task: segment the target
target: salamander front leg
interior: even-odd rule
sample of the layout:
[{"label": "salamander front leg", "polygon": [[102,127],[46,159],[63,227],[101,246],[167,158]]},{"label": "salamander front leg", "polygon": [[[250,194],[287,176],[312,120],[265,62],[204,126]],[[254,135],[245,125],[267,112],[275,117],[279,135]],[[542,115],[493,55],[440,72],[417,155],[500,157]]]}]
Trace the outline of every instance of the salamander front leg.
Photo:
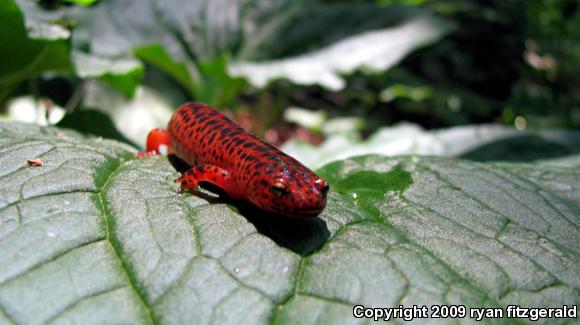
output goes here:
[{"label": "salamander front leg", "polygon": [[222,168],[213,165],[205,164],[207,165],[195,166],[183,173],[183,175],[174,181],[181,183],[180,192],[182,192],[186,189],[193,193],[197,189],[199,182],[209,182],[221,188],[233,199],[242,199],[244,198],[235,180],[232,176],[230,172]]},{"label": "salamander front leg", "polygon": [[154,129],[150,131],[147,138],[146,151],[138,152],[135,156],[138,158],[142,158],[151,156],[159,154],[166,155],[174,153],[171,147],[171,137],[167,131],[162,129]]}]

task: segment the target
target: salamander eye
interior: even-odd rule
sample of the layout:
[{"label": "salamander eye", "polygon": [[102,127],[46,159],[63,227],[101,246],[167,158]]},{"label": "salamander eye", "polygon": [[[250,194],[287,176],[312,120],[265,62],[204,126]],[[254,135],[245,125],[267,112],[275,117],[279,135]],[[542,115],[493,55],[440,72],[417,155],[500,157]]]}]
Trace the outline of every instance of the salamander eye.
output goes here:
[{"label": "salamander eye", "polygon": [[329,190],[329,186],[328,182],[321,178],[318,178],[314,183],[318,186],[319,186],[323,185],[320,188],[321,193],[326,194]]},{"label": "salamander eye", "polygon": [[283,195],[286,191],[285,185],[281,182],[278,181],[271,185],[272,192],[276,195],[279,196]]}]

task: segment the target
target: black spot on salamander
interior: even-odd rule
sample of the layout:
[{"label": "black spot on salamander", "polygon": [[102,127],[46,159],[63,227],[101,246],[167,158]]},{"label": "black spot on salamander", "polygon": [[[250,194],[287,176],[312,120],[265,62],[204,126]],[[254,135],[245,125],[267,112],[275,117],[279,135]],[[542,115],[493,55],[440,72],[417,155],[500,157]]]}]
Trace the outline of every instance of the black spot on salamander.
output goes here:
[{"label": "black spot on salamander", "polygon": [[188,114],[184,114],[183,117],[183,119],[186,123],[190,121],[191,120],[191,116]]},{"label": "black spot on salamander", "polygon": [[258,147],[254,149],[258,151],[260,152],[264,152],[263,153],[267,152],[272,149],[271,148],[261,145],[263,146],[256,146]]},{"label": "black spot on salamander", "polygon": [[200,127],[199,133],[204,134],[205,134],[206,130],[208,127],[207,122],[206,124],[202,124]]},{"label": "black spot on salamander", "polygon": [[242,146],[245,148],[249,148],[255,146],[253,143],[249,142],[247,143],[246,143]]},{"label": "black spot on salamander", "polygon": [[209,142],[208,140],[209,143],[213,143],[213,142],[215,139],[216,133],[212,133],[209,138]]},{"label": "black spot on salamander", "polygon": [[205,113],[203,110],[195,109],[196,108],[187,110],[187,113],[191,114],[197,117],[198,116],[199,116]]},{"label": "black spot on salamander", "polygon": [[221,129],[223,126],[222,124],[218,123],[219,124],[212,125],[211,128],[213,131],[217,131]]},{"label": "black spot on salamander", "polygon": [[269,160],[273,160],[273,161],[277,160],[276,157],[277,159],[276,155],[269,153],[268,153],[264,155],[264,159],[265,158]]},{"label": "black spot on salamander", "polygon": [[235,140],[235,141],[237,145],[241,145],[246,142],[245,141],[245,140],[240,138],[240,139]]}]

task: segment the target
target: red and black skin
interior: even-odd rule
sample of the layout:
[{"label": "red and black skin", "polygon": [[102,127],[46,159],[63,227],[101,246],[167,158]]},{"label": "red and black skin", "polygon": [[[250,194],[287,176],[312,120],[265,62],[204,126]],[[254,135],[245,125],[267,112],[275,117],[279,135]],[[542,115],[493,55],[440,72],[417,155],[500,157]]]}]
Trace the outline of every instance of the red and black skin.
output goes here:
[{"label": "red and black skin", "polygon": [[209,182],[221,188],[233,199],[248,201],[263,210],[292,217],[307,217],[316,216],[324,209],[329,186],[327,182],[296,160],[248,132],[214,108],[202,103],[186,103],[177,110],[172,117],[166,130],[154,129],[148,135],[146,152],[137,155],[141,157],[162,152],[166,149],[169,154],[174,154],[191,166],[176,182],[181,182],[180,190],[187,189],[192,192],[197,188],[199,182]]}]

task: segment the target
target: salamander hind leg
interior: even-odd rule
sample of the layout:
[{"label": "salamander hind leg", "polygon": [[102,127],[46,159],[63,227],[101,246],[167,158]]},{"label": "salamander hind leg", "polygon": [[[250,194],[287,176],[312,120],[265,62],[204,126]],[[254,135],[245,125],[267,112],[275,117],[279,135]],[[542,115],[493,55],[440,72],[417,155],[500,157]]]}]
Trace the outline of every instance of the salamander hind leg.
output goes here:
[{"label": "salamander hind leg", "polygon": [[147,157],[159,154],[164,155],[172,154],[173,152],[171,145],[171,137],[169,133],[165,130],[161,129],[154,129],[147,135],[146,151],[142,151],[136,154],[136,157],[140,158]]},{"label": "salamander hind leg", "polygon": [[197,188],[200,182],[209,182],[221,188],[233,199],[243,199],[244,197],[230,172],[224,169],[213,165],[206,164],[195,166],[183,173],[183,175],[174,181],[181,183],[180,192],[182,192],[186,189],[193,193]]}]

